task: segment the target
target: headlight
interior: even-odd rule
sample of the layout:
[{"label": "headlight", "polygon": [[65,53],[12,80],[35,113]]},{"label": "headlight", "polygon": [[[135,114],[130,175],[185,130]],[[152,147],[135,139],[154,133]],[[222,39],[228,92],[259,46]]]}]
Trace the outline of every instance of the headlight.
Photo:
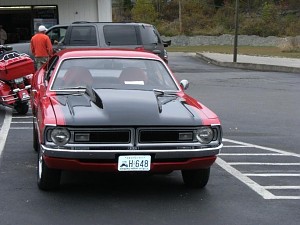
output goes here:
[{"label": "headlight", "polygon": [[63,145],[67,144],[70,138],[70,133],[67,129],[63,128],[54,128],[52,131],[50,136],[52,141],[57,145],[59,146],[63,146]]},{"label": "headlight", "polygon": [[24,82],[23,77],[15,79],[14,78],[14,82],[17,84],[20,84]]},{"label": "headlight", "polygon": [[210,143],[213,139],[214,135],[213,130],[209,127],[201,127],[196,131],[195,135],[196,139],[202,144],[206,144]]}]

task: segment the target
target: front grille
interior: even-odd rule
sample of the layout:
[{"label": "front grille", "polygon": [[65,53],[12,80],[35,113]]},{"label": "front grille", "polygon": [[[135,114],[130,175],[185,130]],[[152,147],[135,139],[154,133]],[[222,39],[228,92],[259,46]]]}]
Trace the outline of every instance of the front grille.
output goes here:
[{"label": "front grille", "polygon": [[139,143],[176,143],[180,142],[181,143],[188,142],[192,142],[193,140],[193,131],[189,130],[140,130],[139,135]]},{"label": "front grille", "polygon": [[[104,130],[102,131],[93,131],[89,132],[90,136],[89,137],[89,142],[92,143],[108,144],[112,143],[117,144],[126,144],[130,143],[131,138],[131,134],[130,130]],[[75,132],[75,136],[77,134],[83,133],[81,132]]]},{"label": "front grille", "polygon": [[[116,150],[120,151],[125,150],[141,150],[145,151],[150,150],[175,150],[173,149],[182,150],[199,148],[199,145],[198,147],[196,146],[138,146],[132,147],[128,146],[124,147],[120,146],[100,146],[102,147],[96,146],[98,147],[88,147],[84,149],[87,150]],[[84,150],[80,147],[76,148],[74,149],[80,150]]]},{"label": "front grille", "polygon": [[[85,146],[88,148],[97,150],[99,147],[102,149],[112,150],[117,149],[121,150],[132,149],[136,150],[161,149],[165,148],[170,149],[178,148],[177,149],[199,148],[199,143],[195,137],[195,133],[198,128],[178,127],[162,128],[152,127],[132,128],[116,127],[114,128],[103,128],[99,129],[95,128],[75,129],[71,131],[72,140],[69,144],[80,144],[80,149],[85,144],[90,144],[95,146]],[[214,142],[218,140],[221,134],[221,130],[217,127],[213,127],[214,136],[212,141]],[[215,142],[210,144],[216,144]]]}]

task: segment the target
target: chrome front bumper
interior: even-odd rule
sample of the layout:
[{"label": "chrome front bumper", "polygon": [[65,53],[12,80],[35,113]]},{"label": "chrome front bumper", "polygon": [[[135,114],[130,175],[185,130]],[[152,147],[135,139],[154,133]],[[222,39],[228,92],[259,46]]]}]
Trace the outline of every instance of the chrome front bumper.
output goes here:
[{"label": "chrome front bumper", "polygon": [[115,159],[117,156],[126,154],[143,155],[147,154],[149,155],[153,155],[155,159],[174,159],[191,158],[195,158],[213,156],[219,154],[223,144],[221,144],[218,146],[209,148],[191,149],[167,149],[157,150],[159,149],[151,150],[152,149],[144,150],[133,150],[135,149],[121,150],[117,149],[115,150],[109,149],[111,150],[84,150],[62,149],[57,149],[46,147],[45,145],[41,145],[41,149],[44,155],[51,157],[61,158],[76,159]]}]

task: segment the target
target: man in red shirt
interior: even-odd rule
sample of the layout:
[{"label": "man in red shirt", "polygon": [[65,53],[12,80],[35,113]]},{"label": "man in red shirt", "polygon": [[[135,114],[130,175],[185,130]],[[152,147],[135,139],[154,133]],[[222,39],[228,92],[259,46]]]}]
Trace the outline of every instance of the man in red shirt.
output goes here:
[{"label": "man in red shirt", "polygon": [[47,62],[50,56],[52,55],[53,51],[51,42],[49,37],[45,34],[47,30],[47,29],[44,25],[40,25],[38,29],[38,33],[35,34],[31,39],[31,50],[35,58],[37,69],[39,69],[43,64]]}]

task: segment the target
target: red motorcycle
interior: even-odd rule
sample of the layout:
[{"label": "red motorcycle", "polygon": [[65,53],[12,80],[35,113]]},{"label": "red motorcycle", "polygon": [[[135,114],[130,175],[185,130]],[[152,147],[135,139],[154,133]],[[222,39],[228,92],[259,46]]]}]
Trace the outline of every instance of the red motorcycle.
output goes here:
[{"label": "red motorcycle", "polygon": [[0,104],[10,107],[14,108],[18,113],[23,115],[27,113],[29,108],[30,93],[32,76],[35,71],[34,62],[27,54],[23,54],[16,51],[12,51],[12,47],[4,45],[0,45]]}]

